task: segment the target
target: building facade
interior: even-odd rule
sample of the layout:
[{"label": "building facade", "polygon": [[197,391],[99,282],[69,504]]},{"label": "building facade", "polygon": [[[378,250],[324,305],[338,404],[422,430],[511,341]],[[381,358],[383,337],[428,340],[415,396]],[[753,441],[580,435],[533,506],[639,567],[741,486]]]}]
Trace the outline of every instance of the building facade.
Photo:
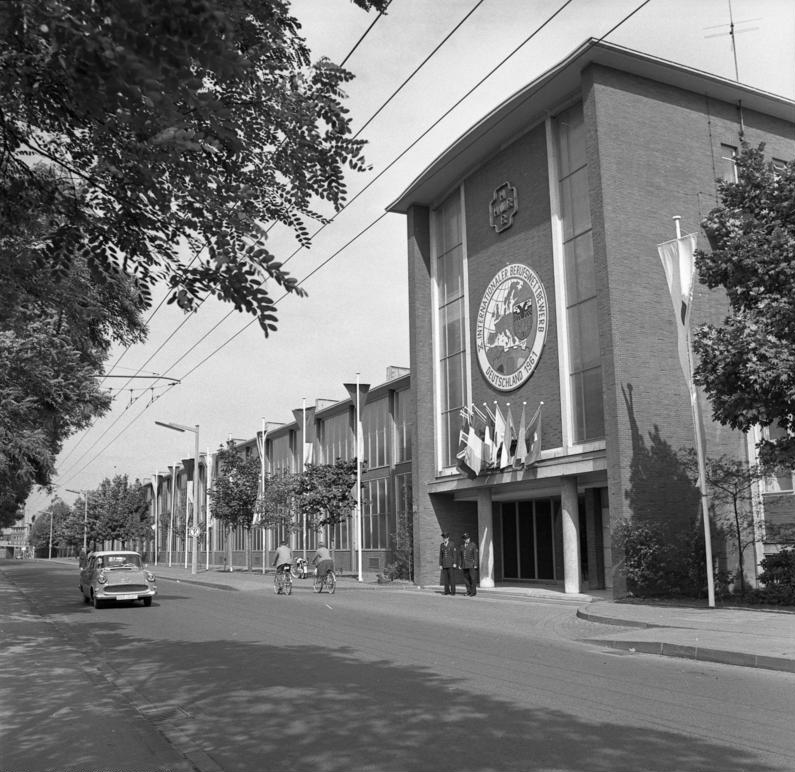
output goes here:
[{"label": "building facade", "polygon": [[[412,441],[414,425],[413,403],[409,396],[410,377],[407,368],[389,367],[385,382],[371,387],[360,383],[359,413],[362,429],[361,501],[362,517],[362,571],[369,574],[382,571],[392,562],[399,533],[398,523],[412,521]],[[232,567],[268,568],[279,539],[287,538],[295,554],[312,557],[321,534],[333,548],[337,570],[357,573],[359,556],[354,517],[320,534],[298,516],[293,529],[281,533],[273,528],[252,527],[248,532],[242,526],[230,531],[213,518],[212,505],[207,493],[218,473],[217,451],[199,454],[198,565],[218,566],[227,564],[231,539]],[[343,400],[320,399],[292,411],[292,419],[283,423],[264,421],[256,436],[235,440],[235,449],[246,457],[257,456],[264,476],[301,472],[305,463],[334,464],[337,459],[356,460],[356,402],[354,394]],[[189,565],[190,534],[185,531],[193,524],[192,483],[192,460],[184,459],[153,481],[152,514],[158,536],[158,561]]]},{"label": "building facade", "polygon": [[[440,531],[478,534],[481,586],[505,582],[553,583],[572,593],[601,587],[623,595],[622,555],[615,538],[617,524],[635,517],[686,525],[694,520],[699,501],[675,460],[676,449],[694,445],[690,400],[679,362],[671,300],[656,246],[675,237],[672,216],[680,216],[684,232],[697,232],[703,216],[718,203],[716,178],[734,176],[734,158],[743,141],[755,146],[764,141],[771,159],[795,158],[795,114],[793,102],[616,46],[589,41],[550,71],[512,96],[454,142],[389,208],[407,218],[412,390],[417,426],[413,463],[415,576],[421,585],[439,582],[438,549]],[[752,440],[709,421],[710,408],[705,404],[707,454],[748,459]],[[721,320],[726,304],[721,294],[696,287],[691,324]],[[509,458],[492,458],[489,442],[500,429],[511,439]],[[794,522],[791,475],[780,515]],[[470,430],[478,437],[476,452],[470,455]],[[706,239],[698,232],[697,246],[707,248]]]}]

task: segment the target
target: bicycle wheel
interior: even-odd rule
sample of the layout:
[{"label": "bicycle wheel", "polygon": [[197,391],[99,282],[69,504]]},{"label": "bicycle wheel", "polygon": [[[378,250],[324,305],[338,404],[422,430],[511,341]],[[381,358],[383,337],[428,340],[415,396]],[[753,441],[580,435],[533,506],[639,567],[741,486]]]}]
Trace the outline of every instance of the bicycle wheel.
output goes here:
[{"label": "bicycle wheel", "polygon": [[274,591],[276,594],[280,594],[283,586],[283,578],[280,571],[279,573],[278,570],[274,576]]},{"label": "bicycle wheel", "polygon": [[322,590],[324,582],[324,577],[320,576],[321,575],[316,574],[314,578],[313,588],[315,593],[320,593]]},{"label": "bicycle wheel", "polygon": [[325,581],[327,589],[330,594],[334,594],[336,587],[336,577],[334,571],[328,570]]},{"label": "bicycle wheel", "polygon": [[292,577],[290,573],[285,573],[285,591],[287,595],[291,595],[293,582]]}]

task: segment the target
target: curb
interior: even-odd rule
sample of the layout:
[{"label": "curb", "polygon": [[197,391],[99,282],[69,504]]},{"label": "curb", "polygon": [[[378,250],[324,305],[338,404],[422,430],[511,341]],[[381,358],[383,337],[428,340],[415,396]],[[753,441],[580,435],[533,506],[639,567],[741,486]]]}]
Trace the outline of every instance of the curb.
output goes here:
[{"label": "curb", "polygon": [[576,616],[581,619],[592,622],[616,626],[646,629],[658,628],[681,629],[668,625],[650,623],[605,616],[588,612],[581,608],[577,610]]},{"label": "curb", "polygon": [[745,653],[662,642],[613,640],[605,639],[582,639],[587,643],[630,652],[689,659],[699,661],[753,668],[772,670],[782,672],[795,673],[795,661],[790,659]]}]

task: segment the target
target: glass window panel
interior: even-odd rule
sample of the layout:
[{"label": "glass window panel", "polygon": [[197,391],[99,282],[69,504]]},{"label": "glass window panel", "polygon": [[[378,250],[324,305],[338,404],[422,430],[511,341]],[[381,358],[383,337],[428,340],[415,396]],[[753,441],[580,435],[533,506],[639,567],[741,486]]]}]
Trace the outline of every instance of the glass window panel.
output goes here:
[{"label": "glass window panel", "polygon": [[395,462],[400,463],[411,459],[411,442],[410,425],[408,420],[409,394],[408,390],[400,392],[396,392],[394,399],[396,441],[395,445],[396,455]]},{"label": "glass window panel", "polygon": [[464,346],[463,331],[463,302],[456,301],[441,309],[442,326],[441,337],[441,352],[442,356],[446,356],[457,353],[463,350]]},{"label": "glass window panel", "polygon": [[441,248],[443,252],[447,252],[455,246],[460,244],[462,240],[461,233],[460,200],[459,194],[456,192],[446,201],[443,207],[442,230],[442,241]]},{"label": "glass window panel", "polygon": [[564,237],[566,241],[591,228],[588,184],[587,175],[587,168],[584,167],[570,176],[561,181],[561,201]]},{"label": "glass window panel", "polygon": [[463,296],[463,272],[462,247],[459,245],[440,256],[437,262],[438,269],[439,301],[440,305],[444,305],[455,299]]},{"label": "glass window panel", "polygon": [[581,104],[567,111],[558,118],[559,131],[560,177],[566,176],[586,163],[585,150],[585,142],[584,119]]},{"label": "glass window panel", "polygon": [[600,365],[600,357],[596,300],[595,298],[570,308],[568,312],[570,347],[570,368],[574,372]]},{"label": "glass window panel", "polygon": [[446,400],[445,408],[449,409],[462,407],[464,403],[464,393],[463,395],[464,384],[463,376],[464,370],[464,361],[463,354],[460,353],[450,357],[442,362],[444,374],[444,381]]},{"label": "glass window panel", "polygon": [[583,395],[586,424],[586,436],[582,439],[587,440],[600,439],[604,437],[604,422],[602,376],[601,367],[596,367],[583,372]]},{"label": "glass window panel", "polygon": [[720,178],[728,182],[737,182],[737,171],[736,162],[737,148],[727,144],[721,144],[721,154],[719,170],[719,174]]},{"label": "glass window panel", "polygon": [[444,466],[454,466],[456,462],[455,456],[458,451],[459,437],[461,429],[461,425],[460,412],[457,410],[442,415],[443,428],[443,435],[442,439],[443,443],[442,462]]},{"label": "glass window panel", "polygon": [[[438,251],[438,258],[436,262],[436,285],[438,289],[438,300],[436,324],[440,354],[438,373],[439,383],[441,454],[443,467],[454,464],[458,429],[458,413],[465,401],[466,382],[465,377],[466,320],[464,310],[464,259],[462,243],[462,222],[459,193],[455,192],[435,213],[436,247]],[[455,423],[451,425],[450,413],[455,413]],[[455,442],[450,441],[453,432]]]},{"label": "glass window panel", "polygon": [[596,295],[593,256],[592,233],[589,231],[567,243],[564,248],[566,277],[567,305],[571,305]]},{"label": "glass window panel", "polygon": [[602,385],[601,368],[593,368],[593,369],[572,375],[572,391],[574,406],[575,430],[575,442],[585,442],[590,440],[601,439],[604,435],[604,420],[602,398]]}]

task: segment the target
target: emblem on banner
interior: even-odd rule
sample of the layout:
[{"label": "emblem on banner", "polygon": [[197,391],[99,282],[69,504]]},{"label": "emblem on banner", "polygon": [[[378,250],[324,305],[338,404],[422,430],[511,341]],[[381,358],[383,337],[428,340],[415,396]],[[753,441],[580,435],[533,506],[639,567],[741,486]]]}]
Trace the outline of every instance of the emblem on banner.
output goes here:
[{"label": "emblem on banner", "polygon": [[505,182],[494,191],[494,195],[490,203],[490,225],[498,234],[510,227],[513,223],[513,219],[518,209],[518,202],[516,189],[509,182]]},{"label": "emblem on banner", "polygon": [[496,389],[502,391],[511,391],[519,387],[530,377],[538,363],[545,341],[548,319],[547,297],[544,287],[536,273],[524,264],[511,264],[502,269],[493,277],[484,293],[478,312],[476,328],[476,344],[480,368],[489,383]]}]

